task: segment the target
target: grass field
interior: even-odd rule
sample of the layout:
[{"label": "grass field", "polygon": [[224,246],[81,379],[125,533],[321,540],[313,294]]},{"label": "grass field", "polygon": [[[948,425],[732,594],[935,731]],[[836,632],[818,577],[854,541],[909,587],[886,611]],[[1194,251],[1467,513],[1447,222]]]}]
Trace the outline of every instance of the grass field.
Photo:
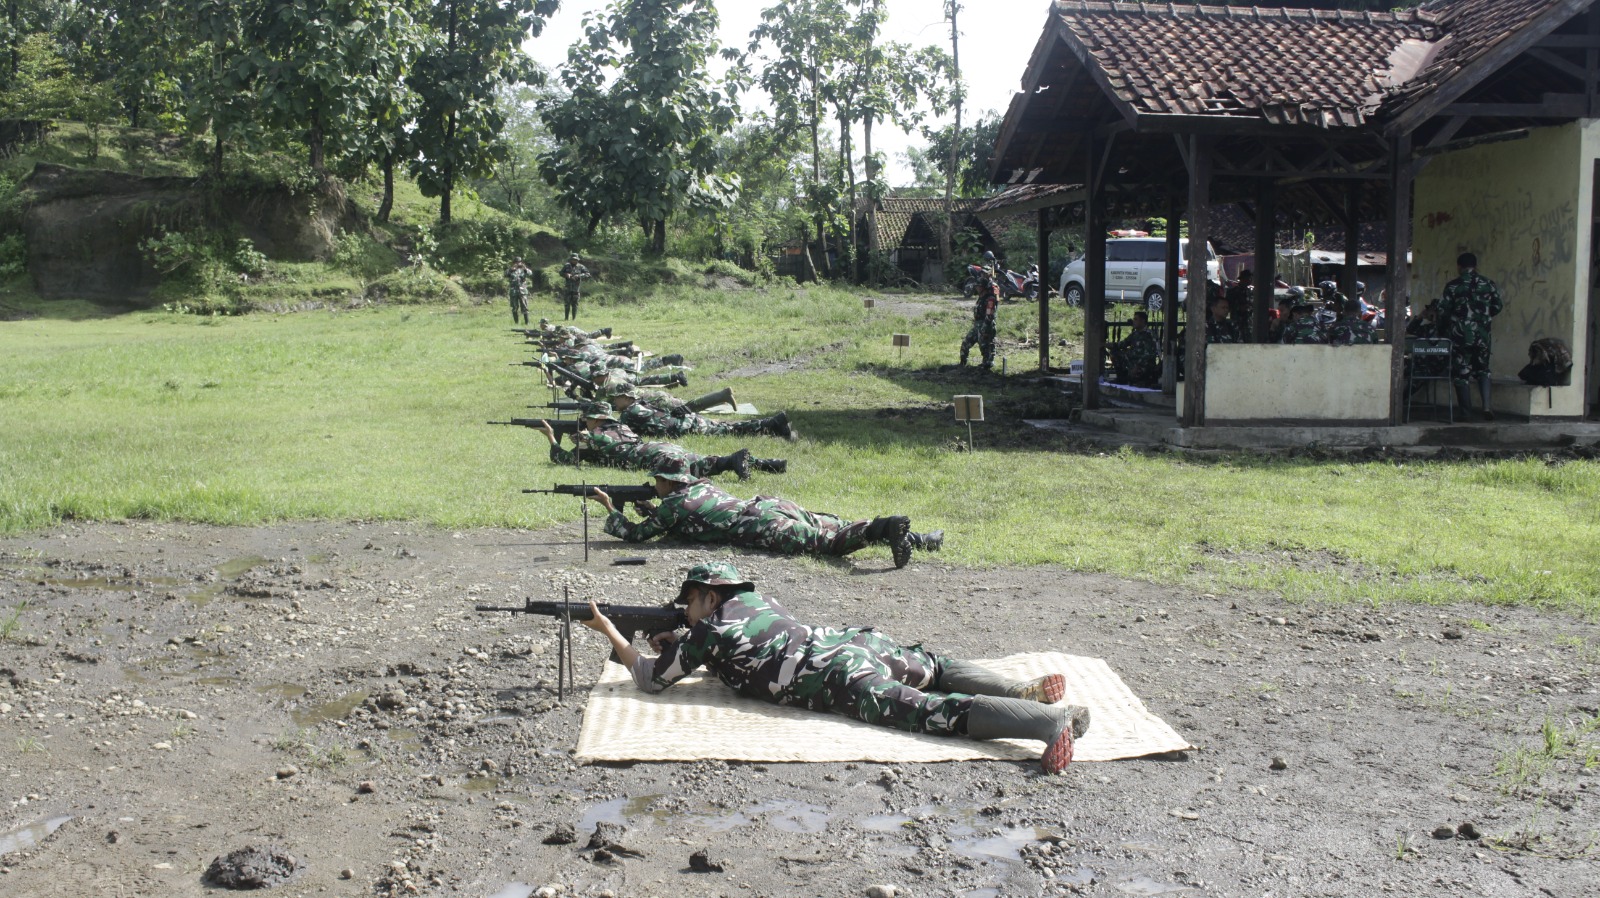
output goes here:
[{"label": "grass field", "polygon": [[[938,370],[955,359],[967,305],[928,297],[866,311],[857,295],[825,289],[719,290],[675,285],[631,301],[585,306],[585,323],[606,324],[660,352],[683,351],[695,366],[690,395],[729,385],[764,411],[788,410],[806,439],[796,444],[729,438],[685,439],[696,451],[721,452],[750,441],[757,454],[790,456],[791,474],[732,485],[733,493],[775,493],[846,516],[909,513],[916,529],[945,528],[948,560],[969,565],[1053,565],[1185,585],[1197,590],[1264,589],[1302,599],[1512,602],[1600,614],[1600,464],[1529,459],[1467,462],[1355,462],[1240,456],[1217,459],[1078,450],[1008,428],[1006,415],[1050,413],[1051,395]],[[149,313],[96,317],[89,312],[0,323],[0,531],[16,534],[67,519],[147,519],[249,524],[298,519],[394,519],[452,527],[540,527],[579,515],[572,499],[521,495],[520,488],[570,481],[576,472],[548,465],[542,436],[526,429],[486,427],[547,399],[532,370],[510,364],[527,357],[501,304],[461,308],[417,307],[218,318]],[[966,431],[951,419],[950,396],[984,392],[991,420],[978,428],[976,452],[959,451]],[[1034,306],[1004,307],[1001,334],[1027,332]],[[903,359],[888,344],[895,331],[913,335]],[[1036,366],[1029,353],[1017,354],[1011,370]],[[608,477],[638,483],[642,476],[611,471]]]}]

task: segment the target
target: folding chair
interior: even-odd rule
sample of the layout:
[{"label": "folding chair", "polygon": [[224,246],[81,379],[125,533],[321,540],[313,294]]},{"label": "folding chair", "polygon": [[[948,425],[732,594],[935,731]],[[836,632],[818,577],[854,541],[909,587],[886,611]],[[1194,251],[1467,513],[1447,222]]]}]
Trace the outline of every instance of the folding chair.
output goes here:
[{"label": "folding chair", "polygon": [[[1441,381],[1446,382],[1447,410],[1447,423],[1453,423],[1455,393],[1452,384],[1452,343],[1446,338],[1409,338],[1407,342],[1406,421],[1412,421],[1411,409],[1418,387],[1425,387],[1429,392],[1429,405],[1436,405],[1432,400],[1433,383]],[[1425,366],[1429,371],[1420,374],[1418,369]]]}]

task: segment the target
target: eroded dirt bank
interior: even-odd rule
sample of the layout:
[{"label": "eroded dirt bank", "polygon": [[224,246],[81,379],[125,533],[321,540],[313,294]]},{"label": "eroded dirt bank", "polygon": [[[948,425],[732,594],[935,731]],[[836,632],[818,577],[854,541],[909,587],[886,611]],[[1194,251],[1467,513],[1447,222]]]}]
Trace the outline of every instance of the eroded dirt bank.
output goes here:
[{"label": "eroded dirt bank", "polygon": [[[1029,896],[1064,894],[1361,895],[1379,894],[1591,895],[1599,876],[1600,735],[1596,725],[1600,627],[1563,616],[1481,607],[1307,607],[1254,596],[1214,596],[1056,570],[955,570],[919,558],[903,572],[870,553],[847,566],[739,555],[739,566],[798,614],[821,623],[875,623],[898,637],[969,658],[1051,649],[1104,657],[1151,707],[1201,749],[1179,758],[1076,765],[1052,779],[1023,764],[649,764],[580,767],[571,760],[585,693],[605,656],[597,635],[579,633],[576,693],[556,702],[556,641],[549,621],[473,614],[472,602],[558,597],[560,582],[622,603],[660,602],[697,552],[599,542],[586,565],[574,530],[449,532],[396,524],[314,524],[248,528],[132,524],[71,526],[0,543],[0,895],[216,895],[201,879],[213,859],[247,845],[274,846],[304,866],[271,895],[463,895],[764,896],[868,894]],[[647,555],[644,567],[611,567],[618,555]]]}]

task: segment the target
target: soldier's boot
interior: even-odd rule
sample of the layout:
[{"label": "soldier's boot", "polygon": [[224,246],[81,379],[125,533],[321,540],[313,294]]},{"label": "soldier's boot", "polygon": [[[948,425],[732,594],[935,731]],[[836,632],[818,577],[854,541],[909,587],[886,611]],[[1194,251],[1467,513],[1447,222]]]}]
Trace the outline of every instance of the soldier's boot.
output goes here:
[{"label": "soldier's boot", "polygon": [[754,469],[767,473],[782,474],[787,472],[787,459],[752,458],[751,463]]},{"label": "soldier's boot", "polygon": [[1469,384],[1462,382],[1456,382],[1454,384],[1459,412],[1463,415],[1470,413],[1472,405]]},{"label": "soldier's boot", "polygon": [[789,421],[786,412],[780,412],[768,418],[761,419],[756,422],[758,432],[769,433],[792,442],[798,440],[798,434]]},{"label": "soldier's boot", "polygon": [[1496,420],[1490,400],[1491,391],[1491,380],[1488,374],[1480,375],[1478,380],[1479,390],[1482,402],[1483,420],[1490,421]]},{"label": "soldier's boot", "polygon": [[601,329],[600,333],[604,336],[603,337],[608,339],[612,337],[612,327],[607,327],[602,329]]},{"label": "soldier's boot", "polygon": [[726,404],[737,408],[732,389],[726,388],[692,400],[687,403],[694,412],[701,412],[719,405]]},{"label": "soldier's boot", "polygon": [[924,533],[911,533],[907,536],[914,550],[934,552],[941,550],[944,539],[944,533],[942,529]]},{"label": "soldier's boot", "polygon": [[675,375],[675,381],[678,386],[688,387],[688,379],[685,372],[679,370]]},{"label": "soldier's boot", "polygon": [[680,354],[671,354],[659,357],[656,361],[658,367],[663,366],[685,366],[684,357]]},{"label": "soldier's boot", "polygon": [[1050,674],[1031,681],[1017,680],[1007,677],[969,661],[959,660],[947,660],[934,687],[934,691],[952,692],[1013,698],[1053,705],[1064,697],[1065,679],[1062,674]]},{"label": "soldier's boot", "polygon": [[960,352],[960,358],[959,365],[963,367],[968,365],[970,350],[970,344],[963,343]]},{"label": "soldier's boot", "polygon": [[752,459],[749,449],[742,448],[731,455],[723,457],[731,461],[731,465],[727,470],[733,470],[737,475],[739,480],[744,481],[749,479],[751,475]]},{"label": "soldier's boot", "polygon": [[872,519],[863,535],[871,541],[888,545],[891,549],[892,555],[896,569],[902,568],[908,563],[911,552],[909,536],[910,521],[906,516],[887,516]]},{"label": "soldier's boot", "polygon": [[1019,738],[1044,742],[1046,747],[1039,761],[1046,774],[1058,774],[1070,764],[1076,739],[1088,730],[1090,714],[1086,708],[1073,705],[1057,706],[1010,698],[976,695],[967,716],[967,736],[977,739]]}]

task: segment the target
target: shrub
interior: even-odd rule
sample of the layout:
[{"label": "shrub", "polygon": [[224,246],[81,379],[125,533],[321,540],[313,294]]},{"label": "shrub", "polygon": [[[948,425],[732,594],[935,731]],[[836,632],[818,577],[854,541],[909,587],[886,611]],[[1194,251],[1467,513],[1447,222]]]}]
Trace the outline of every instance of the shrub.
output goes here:
[{"label": "shrub", "polygon": [[507,218],[490,218],[454,221],[449,226],[434,229],[438,247],[438,263],[440,268],[453,274],[480,275],[505,271],[516,256],[528,259],[559,254],[564,246],[558,238],[541,228]]},{"label": "shrub", "polygon": [[371,281],[395,270],[400,261],[397,253],[368,234],[358,232],[354,233],[341,231],[335,243],[333,261],[336,267],[365,281]]},{"label": "shrub", "polygon": [[12,234],[0,240],[0,279],[10,278],[23,273],[26,269],[27,256],[26,249],[26,242],[22,234]]},{"label": "shrub", "polygon": [[377,279],[367,287],[366,295],[370,301],[400,304],[467,304],[470,299],[459,283],[429,266],[424,265],[396,271]]}]

